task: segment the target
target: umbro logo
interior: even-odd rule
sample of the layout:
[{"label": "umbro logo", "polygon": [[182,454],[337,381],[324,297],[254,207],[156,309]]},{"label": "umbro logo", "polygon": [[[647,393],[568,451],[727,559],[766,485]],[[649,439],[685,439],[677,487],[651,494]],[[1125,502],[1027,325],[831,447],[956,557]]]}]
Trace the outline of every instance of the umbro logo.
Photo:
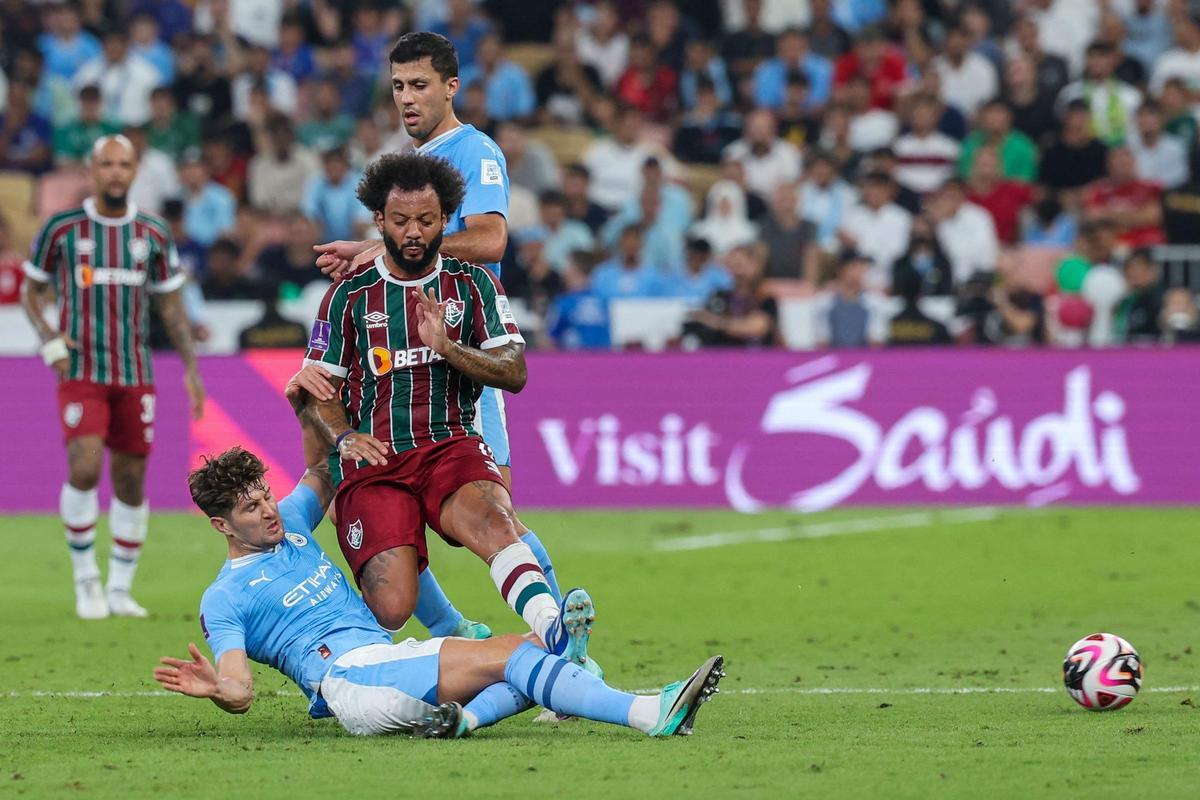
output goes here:
[{"label": "umbro logo", "polygon": [[272,579],[266,576],[265,570],[263,570],[260,577],[252,580],[247,584],[251,587],[259,583],[270,582]]},{"label": "umbro logo", "polygon": [[389,319],[387,314],[378,311],[374,311],[367,314],[363,317],[366,329],[374,329],[386,327]]}]

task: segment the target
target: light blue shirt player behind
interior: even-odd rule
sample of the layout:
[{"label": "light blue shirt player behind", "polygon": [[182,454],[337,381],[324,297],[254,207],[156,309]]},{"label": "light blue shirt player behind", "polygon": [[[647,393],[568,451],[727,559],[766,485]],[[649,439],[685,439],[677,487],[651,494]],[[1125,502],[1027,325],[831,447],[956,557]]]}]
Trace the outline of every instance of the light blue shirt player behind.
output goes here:
[{"label": "light blue shirt player behind", "polygon": [[316,718],[332,716],[317,693],[322,679],[339,656],[364,645],[391,644],[391,636],[380,626],[359,595],[351,589],[343,573],[332,562],[311,533],[325,513],[320,500],[312,489],[302,484],[278,504],[280,520],[286,535],[274,549],[227,560],[200,600],[200,623],[216,664],[230,650],[244,650],[250,659],[278,669],[300,686],[310,700],[309,713]]}]

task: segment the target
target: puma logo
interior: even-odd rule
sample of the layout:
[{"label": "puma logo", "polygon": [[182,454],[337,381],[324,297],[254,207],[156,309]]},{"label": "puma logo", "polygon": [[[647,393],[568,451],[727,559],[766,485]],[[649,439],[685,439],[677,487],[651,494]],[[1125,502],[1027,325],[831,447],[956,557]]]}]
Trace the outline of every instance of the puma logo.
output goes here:
[{"label": "puma logo", "polygon": [[261,577],[251,580],[248,585],[252,587],[258,583],[269,582],[273,580],[265,575],[265,570],[262,570]]}]

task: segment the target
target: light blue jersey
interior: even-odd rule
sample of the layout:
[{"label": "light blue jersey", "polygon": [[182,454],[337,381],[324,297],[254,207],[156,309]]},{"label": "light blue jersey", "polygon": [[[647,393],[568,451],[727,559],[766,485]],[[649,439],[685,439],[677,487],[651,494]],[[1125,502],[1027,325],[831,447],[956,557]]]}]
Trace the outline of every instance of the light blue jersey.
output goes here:
[{"label": "light blue jersey", "polygon": [[[430,140],[417,149],[421,153],[446,159],[459,171],[465,183],[464,201],[449,220],[444,233],[451,234],[465,230],[465,217],[490,213],[498,213],[507,219],[509,199],[509,179],[504,154],[491,138],[470,124],[463,124]],[[500,263],[481,264],[499,277]]]},{"label": "light blue jersey", "polygon": [[[421,153],[446,159],[459,171],[465,183],[464,200],[456,212],[451,216],[445,229],[446,234],[458,233],[466,229],[465,217],[496,212],[507,219],[510,188],[505,156],[493,139],[469,124],[463,124],[430,140],[417,149]],[[490,448],[498,465],[508,467],[512,463],[502,391],[493,387],[484,387],[477,405],[476,429]],[[499,278],[501,271],[500,263],[481,264]]]},{"label": "light blue jersey", "polygon": [[391,642],[391,636],[379,624],[359,594],[350,587],[342,571],[332,564],[311,532],[324,514],[316,494],[309,487],[300,486],[278,504],[285,537],[272,551],[228,560],[201,599],[200,623],[216,663],[227,651],[241,649],[254,661],[274,667],[296,682],[311,700],[309,711],[313,717],[330,715],[316,692],[324,675],[341,655],[362,646]]}]

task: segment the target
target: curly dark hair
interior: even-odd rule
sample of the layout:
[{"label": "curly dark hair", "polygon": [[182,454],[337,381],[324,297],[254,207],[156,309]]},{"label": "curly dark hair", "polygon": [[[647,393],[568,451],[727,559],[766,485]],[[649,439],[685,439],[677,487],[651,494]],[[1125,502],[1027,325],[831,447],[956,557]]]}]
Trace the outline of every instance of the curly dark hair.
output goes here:
[{"label": "curly dark hair", "polygon": [[452,215],[462,203],[465,192],[465,184],[458,171],[446,160],[413,152],[386,154],[369,163],[356,189],[357,198],[371,211],[383,212],[389,194],[394,187],[404,191],[417,191],[429,185],[433,188],[438,197],[442,212],[447,216]]},{"label": "curly dark hair", "polygon": [[264,477],[267,469],[261,459],[238,445],[212,457],[204,456],[202,465],[189,473],[188,481],[191,498],[205,515],[211,517],[228,517],[235,505],[252,491],[265,486]]},{"label": "curly dark hair", "polygon": [[459,65],[455,46],[445,37],[436,33],[425,31],[404,33],[396,42],[389,53],[389,63],[394,64],[404,64],[418,61],[427,57],[431,59],[431,65],[444,81],[458,76]]}]

